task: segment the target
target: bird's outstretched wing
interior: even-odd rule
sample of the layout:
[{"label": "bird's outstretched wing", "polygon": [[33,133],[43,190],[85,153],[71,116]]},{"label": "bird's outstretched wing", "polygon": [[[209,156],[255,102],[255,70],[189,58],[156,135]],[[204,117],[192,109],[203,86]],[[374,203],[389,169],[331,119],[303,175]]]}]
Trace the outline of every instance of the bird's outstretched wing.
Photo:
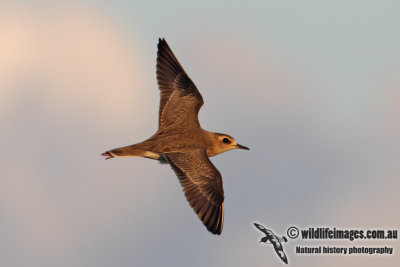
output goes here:
[{"label": "bird's outstretched wing", "polygon": [[280,246],[278,246],[274,244],[274,248],[276,252],[282,261],[286,263],[287,265],[288,263],[288,261],[286,255],[283,250],[283,248],[281,244],[278,245]]},{"label": "bird's outstretched wing", "polygon": [[263,233],[268,234],[267,230],[268,231],[271,231],[265,228],[265,227],[260,224],[256,223],[253,223],[256,228],[263,232]]},{"label": "bird's outstretched wing", "polygon": [[199,218],[211,233],[220,235],[223,227],[223,207],[224,195],[221,174],[211,162],[207,156],[205,150],[198,149],[183,153],[169,153],[163,155],[169,163],[177,175],[182,186],[187,200],[197,214]]},{"label": "bird's outstretched wing", "polygon": [[172,125],[177,128],[179,127],[188,127],[199,126],[198,117],[198,112],[203,104],[203,100],[201,95],[192,81],[188,76],[180,64],[165,40],[159,38],[156,71],[158,84],[160,91],[159,124],[159,128],[165,128]]}]

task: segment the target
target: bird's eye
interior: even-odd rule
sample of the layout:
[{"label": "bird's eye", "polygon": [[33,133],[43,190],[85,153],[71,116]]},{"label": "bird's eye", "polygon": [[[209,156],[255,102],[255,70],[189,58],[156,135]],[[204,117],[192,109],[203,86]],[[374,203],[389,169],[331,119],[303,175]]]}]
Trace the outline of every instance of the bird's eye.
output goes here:
[{"label": "bird's eye", "polygon": [[229,142],[231,141],[227,138],[224,138],[222,141],[227,144],[231,143]]}]

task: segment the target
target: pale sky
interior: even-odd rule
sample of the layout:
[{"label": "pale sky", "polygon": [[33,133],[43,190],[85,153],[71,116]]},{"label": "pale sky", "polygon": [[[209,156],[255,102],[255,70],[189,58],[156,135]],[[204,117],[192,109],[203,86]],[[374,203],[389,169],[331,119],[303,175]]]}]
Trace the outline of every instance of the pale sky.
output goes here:
[{"label": "pale sky", "polygon": [[[87,1],[83,3],[36,1],[17,4],[2,2],[0,7],[0,138],[3,151],[0,158],[0,266],[283,266],[271,247],[258,245],[261,234],[251,225],[255,220],[282,236],[292,224],[302,228],[321,226],[355,229],[396,229],[400,224],[399,205],[400,93],[400,19],[398,12],[400,5],[397,1],[252,1],[245,4],[241,1],[202,1],[196,4],[185,1],[142,2],[130,1]],[[177,179],[170,167],[145,158],[105,159],[99,155],[109,149],[142,141],[156,132],[159,97],[155,75],[156,46],[159,37],[164,37],[206,101],[198,116],[204,129],[231,134],[241,144],[250,147],[250,151],[234,150],[211,159],[223,176],[225,195],[225,221],[222,236],[214,236],[207,231],[188,204]],[[298,266],[396,266],[399,261],[399,241],[360,241],[357,245],[394,247],[395,255],[369,256],[300,256],[295,253],[295,246],[306,244],[300,240],[291,240],[283,245],[291,265]],[[353,245],[330,241],[322,245]]]}]

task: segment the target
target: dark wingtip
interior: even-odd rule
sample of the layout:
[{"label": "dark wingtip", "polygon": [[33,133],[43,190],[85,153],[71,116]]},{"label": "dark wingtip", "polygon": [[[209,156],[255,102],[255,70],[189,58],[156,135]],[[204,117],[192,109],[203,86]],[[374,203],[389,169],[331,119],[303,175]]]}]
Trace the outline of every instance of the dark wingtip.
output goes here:
[{"label": "dark wingtip", "polygon": [[159,38],[158,42],[158,46],[160,46],[166,44],[165,38]]},{"label": "dark wingtip", "polygon": [[157,47],[158,51],[157,53],[159,57],[161,52],[162,53],[163,53],[162,51],[167,49],[168,51],[169,47],[167,43],[164,38],[159,38],[159,41]]},{"label": "dark wingtip", "polygon": [[222,229],[214,229],[211,227],[207,227],[207,230],[214,235],[219,235],[217,236],[221,235],[222,231]]},{"label": "dark wingtip", "polygon": [[259,223],[253,222],[253,225],[257,227],[257,228],[262,225],[259,224]]},{"label": "dark wingtip", "polygon": [[217,236],[221,235],[222,231],[222,228],[218,229],[215,230],[213,229],[208,229],[208,231],[215,235],[219,235]]}]

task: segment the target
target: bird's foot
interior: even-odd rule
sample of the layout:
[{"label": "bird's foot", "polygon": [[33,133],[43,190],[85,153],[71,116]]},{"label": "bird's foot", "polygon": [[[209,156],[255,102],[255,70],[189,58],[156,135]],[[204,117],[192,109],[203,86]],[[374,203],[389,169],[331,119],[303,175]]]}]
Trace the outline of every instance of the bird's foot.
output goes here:
[{"label": "bird's foot", "polygon": [[102,153],[101,155],[106,157],[106,161],[108,159],[114,158],[114,156],[109,152],[104,152],[106,153]]}]

